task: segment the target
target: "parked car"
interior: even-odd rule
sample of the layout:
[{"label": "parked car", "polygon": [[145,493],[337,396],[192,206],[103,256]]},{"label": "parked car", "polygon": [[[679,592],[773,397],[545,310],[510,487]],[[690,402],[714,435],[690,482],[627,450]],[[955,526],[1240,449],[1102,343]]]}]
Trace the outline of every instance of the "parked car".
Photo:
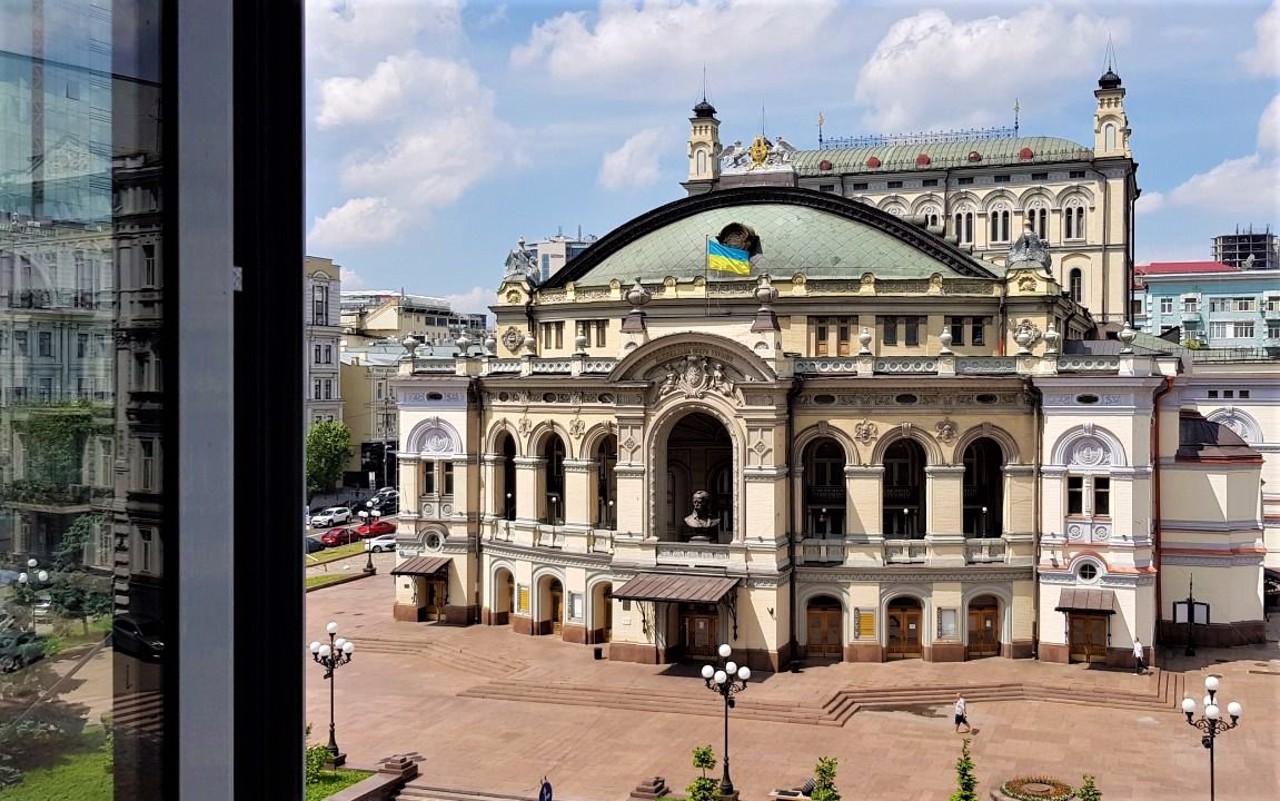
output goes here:
[{"label": "parked car", "polygon": [[349,508],[342,506],[333,506],[325,509],[311,518],[310,523],[313,527],[326,527],[348,522],[351,520],[352,514]]},{"label": "parked car", "polygon": [[7,673],[15,671],[43,658],[45,654],[45,640],[34,632],[28,631],[17,632],[13,631],[0,632],[0,671]]},{"label": "parked car", "polygon": [[305,550],[305,554],[308,554],[320,551],[326,547],[319,537],[307,537],[304,538]]},{"label": "parked car", "polygon": [[384,516],[398,513],[398,496],[391,496],[386,496],[373,502],[372,510],[378,511]]},{"label": "parked car", "polygon": [[359,497],[350,501],[347,505],[354,517],[359,511],[368,511],[368,502],[374,499],[370,496],[368,497]]},{"label": "parked car", "polygon": [[378,553],[385,551],[394,551],[396,548],[396,533],[389,533],[375,536],[366,540],[368,550]]},{"label": "parked car", "polygon": [[377,490],[374,494],[373,498],[381,497],[390,494],[398,494],[398,490],[394,487],[387,486],[389,487],[383,487]]},{"label": "parked car", "polygon": [[112,642],[115,651],[147,661],[158,662],[163,658],[164,644],[159,635],[159,624],[155,621],[144,621],[135,619],[126,615],[118,615],[113,619]]},{"label": "parked car", "polygon": [[358,541],[361,537],[357,534],[355,529],[350,527],[343,526],[332,528],[321,535],[320,540],[323,545],[327,547],[334,547],[347,544]]},{"label": "parked car", "polygon": [[360,538],[369,538],[384,534],[394,533],[397,528],[396,524],[392,522],[381,520],[377,520],[370,523],[366,523],[355,528],[354,530]]}]

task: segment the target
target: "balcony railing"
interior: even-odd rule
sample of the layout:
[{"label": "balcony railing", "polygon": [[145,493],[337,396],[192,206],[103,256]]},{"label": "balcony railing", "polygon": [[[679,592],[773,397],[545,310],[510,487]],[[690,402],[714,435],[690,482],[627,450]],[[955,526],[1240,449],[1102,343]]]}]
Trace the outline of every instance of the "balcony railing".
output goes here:
[{"label": "balcony railing", "polygon": [[883,545],[884,551],[884,564],[902,564],[923,563],[927,561],[928,555],[928,544],[923,540],[886,540]]},{"label": "balcony railing", "polygon": [[966,562],[970,564],[1001,563],[1005,561],[1006,545],[1002,539],[996,538],[978,538],[976,539],[966,539]]},{"label": "balcony railing", "polygon": [[842,564],[845,560],[845,542],[843,537],[837,539],[807,538],[802,541],[798,561],[802,564]]}]

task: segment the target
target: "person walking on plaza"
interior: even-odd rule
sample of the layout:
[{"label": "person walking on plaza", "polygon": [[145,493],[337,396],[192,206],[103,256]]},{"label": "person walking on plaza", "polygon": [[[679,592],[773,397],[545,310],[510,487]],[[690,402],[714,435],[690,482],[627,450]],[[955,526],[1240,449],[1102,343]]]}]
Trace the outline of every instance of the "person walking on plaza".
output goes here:
[{"label": "person walking on plaza", "polygon": [[1135,662],[1135,674],[1140,675],[1145,674],[1146,666],[1144,659],[1144,649],[1139,639],[1135,636],[1134,640],[1133,651]]},{"label": "person walking on plaza", "polygon": [[955,731],[959,734],[961,725],[965,726],[965,733],[970,733],[972,730],[967,719],[967,704],[961,693],[957,693],[954,705],[954,715]]}]

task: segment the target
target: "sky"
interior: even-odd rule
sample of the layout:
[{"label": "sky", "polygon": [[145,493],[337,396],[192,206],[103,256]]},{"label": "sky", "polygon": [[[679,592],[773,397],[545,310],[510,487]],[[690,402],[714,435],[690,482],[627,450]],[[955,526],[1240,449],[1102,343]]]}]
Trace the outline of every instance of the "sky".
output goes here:
[{"label": "sky", "polygon": [[1123,83],[1140,188],[1135,244],[1138,262],[1209,259],[1212,236],[1244,227],[1280,224],[1280,2],[975,2],[841,2],[837,0],[604,0],[580,3],[441,0],[307,0],[307,252],[342,264],[344,289],[388,288],[449,298],[459,311],[484,311],[493,300],[506,257],[520,236],[531,242],[557,234],[604,234],[650,209],[683,196],[689,116],[704,90],[717,109],[722,142],[780,135],[801,149],[816,147],[819,112],[827,138],[1011,124],[1016,101],[1022,135],[1060,136],[1091,147],[1095,81],[1105,69],[1108,39]]}]

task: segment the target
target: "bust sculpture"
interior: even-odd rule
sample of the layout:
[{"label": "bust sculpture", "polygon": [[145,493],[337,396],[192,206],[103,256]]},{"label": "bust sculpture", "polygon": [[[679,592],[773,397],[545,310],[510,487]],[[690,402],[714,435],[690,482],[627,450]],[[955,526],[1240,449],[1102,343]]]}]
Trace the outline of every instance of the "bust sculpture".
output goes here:
[{"label": "bust sculpture", "polygon": [[710,506],[710,494],[704,490],[697,490],[692,497],[693,512],[684,518],[684,526],[690,541],[708,541],[718,534],[719,519],[711,515]]}]

